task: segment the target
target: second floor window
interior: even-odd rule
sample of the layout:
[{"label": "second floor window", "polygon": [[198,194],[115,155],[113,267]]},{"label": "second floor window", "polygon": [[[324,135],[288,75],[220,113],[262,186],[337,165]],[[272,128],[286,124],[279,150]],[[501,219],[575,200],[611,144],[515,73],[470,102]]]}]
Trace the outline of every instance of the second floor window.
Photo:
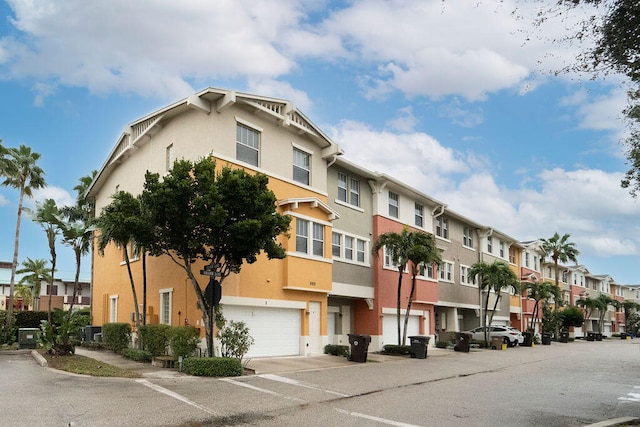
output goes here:
[{"label": "second floor window", "polygon": [[[297,218],[296,219],[296,252],[311,254],[315,256],[324,257],[324,225]],[[332,241],[332,251],[333,249],[333,239]]]},{"label": "second floor window", "polygon": [[493,247],[492,238],[493,237],[489,236],[487,238],[487,252],[491,254],[492,252],[493,254]]},{"label": "second floor window", "polygon": [[440,216],[436,218],[436,235],[445,239],[449,239],[448,228],[448,220],[446,217]]},{"label": "second floor window", "polygon": [[310,183],[310,154],[307,153],[298,149],[294,148],[293,151],[293,177],[294,181],[307,185],[311,184]]},{"label": "second floor window", "polygon": [[236,158],[241,161],[258,167],[259,157],[260,134],[255,130],[238,123],[237,125],[236,138]]},{"label": "second floor window", "polygon": [[389,201],[389,216],[391,217],[398,218],[399,216],[399,195],[393,192],[389,191],[388,193]]},{"label": "second floor window", "polygon": [[415,203],[415,225],[419,227],[423,227],[423,210],[424,210],[423,206],[417,203]]},{"label": "second floor window", "polygon": [[440,270],[439,271],[439,276],[440,280],[446,281],[449,282],[453,282],[453,264],[449,262],[445,261],[444,261],[441,266]]},{"label": "second floor window", "polygon": [[358,207],[360,206],[360,183],[358,179],[349,176],[343,173],[338,173],[338,200],[352,205]]},{"label": "second floor window", "polygon": [[472,231],[470,227],[464,227],[463,232],[463,245],[470,248],[473,248],[473,242]]},{"label": "second floor window", "polygon": [[504,242],[500,242],[499,245],[499,254],[501,258],[505,258],[505,246]]}]

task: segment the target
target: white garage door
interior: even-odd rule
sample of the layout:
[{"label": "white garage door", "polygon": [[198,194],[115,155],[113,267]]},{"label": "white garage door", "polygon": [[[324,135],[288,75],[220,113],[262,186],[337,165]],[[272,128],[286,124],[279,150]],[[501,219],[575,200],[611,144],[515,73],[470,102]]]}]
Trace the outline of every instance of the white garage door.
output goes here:
[{"label": "white garage door", "polygon": [[244,321],[248,327],[250,334],[254,339],[254,344],[245,357],[287,356],[300,354],[300,310],[296,309],[253,307],[243,306],[223,305],[223,313],[227,321]]},{"label": "white garage door", "polygon": [[[390,344],[395,345],[398,343],[397,332],[397,315],[393,314],[384,314],[383,321],[383,345]],[[417,335],[419,335],[420,326],[419,328],[420,316],[411,315],[409,319],[407,327],[407,337]],[[404,330],[404,323],[405,315],[401,313],[401,336]]]}]

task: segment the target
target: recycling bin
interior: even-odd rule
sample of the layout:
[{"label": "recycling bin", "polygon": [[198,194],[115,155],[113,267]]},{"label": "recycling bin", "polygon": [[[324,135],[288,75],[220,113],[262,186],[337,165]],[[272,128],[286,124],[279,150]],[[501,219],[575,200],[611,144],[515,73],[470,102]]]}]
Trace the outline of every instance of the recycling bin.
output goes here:
[{"label": "recycling bin", "polygon": [[543,333],[541,337],[542,343],[542,345],[550,345],[551,343],[551,334],[549,333]]},{"label": "recycling bin", "polygon": [[430,338],[431,337],[425,336],[409,336],[410,342],[410,354],[411,358],[423,359],[427,359],[427,348]]},{"label": "recycling bin", "polygon": [[19,349],[33,349],[37,348],[39,328],[18,328],[18,339]]},{"label": "recycling bin", "polygon": [[356,334],[348,334],[349,340],[351,347],[351,354],[349,360],[356,362],[363,363],[367,361],[368,347],[371,340],[370,335]]},{"label": "recycling bin", "polygon": [[471,334],[459,332],[457,332],[456,335],[456,343],[454,347],[454,351],[465,352],[469,352],[470,350],[470,346]]},{"label": "recycling bin", "polygon": [[506,341],[505,343],[506,338],[499,336],[493,336],[495,337],[491,337],[491,348],[497,350],[506,350],[507,346]]}]

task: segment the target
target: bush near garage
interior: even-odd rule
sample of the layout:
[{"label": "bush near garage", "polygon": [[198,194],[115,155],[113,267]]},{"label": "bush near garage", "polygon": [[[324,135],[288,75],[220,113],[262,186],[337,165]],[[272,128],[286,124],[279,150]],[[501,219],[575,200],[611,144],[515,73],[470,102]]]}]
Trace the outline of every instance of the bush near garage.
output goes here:
[{"label": "bush near garage", "polygon": [[128,348],[131,338],[131,325],[127,323],[105,323],[102,327],[103,340],[105,347],[117,353],[121,353],[124,349]]},{"label": "bush near garage", "polygon": [[400,356],[409,355],[411,347],[410,346],[402,345],[394,345],[388,344],[383,346],[383,348],[382,353],[388,355],[395,355]]},{"label": "bush near garage", "polygon": [[324,347],[324,354],[331,354],[329,355],[348,357],[350,354],[350,350],[349,346],[343,345],[335,345],[329,344]]},{"label": "bush near garage", "polygon": [[205,357],[203,358],[192,357],[184,359],[182,366],[182,371],[190,375],[198,376],[219,377],[242,376],[243,370],[240,360],[235,358],[221,357]]},{"label": "bush near garage", "polygon": [[184,358],[192,355],[196,352],[200,339],[200,332],[196,327],[190,326],[178,326],[172,328],[171,333],[169,338],[169,342],[174,359],[177,359],[182,356]]}]

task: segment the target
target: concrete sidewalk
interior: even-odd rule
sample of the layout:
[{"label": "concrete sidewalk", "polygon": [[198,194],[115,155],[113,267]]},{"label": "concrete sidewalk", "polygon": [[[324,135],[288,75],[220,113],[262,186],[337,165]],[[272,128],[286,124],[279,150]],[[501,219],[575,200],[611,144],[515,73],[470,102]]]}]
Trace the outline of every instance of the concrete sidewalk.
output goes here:
[{"label": "concrete sidewalk", "polygon": [[179,377],[187,375],[180,372],[176,369],[170,369],[153,366],[151,363],[137,362],[127,358],[108,350],[90,350],[77,346],[75,354],[101,361],[120,368],[125,369],[139,373],[142,377],[149,378],[162,378],[167,379]]}]

